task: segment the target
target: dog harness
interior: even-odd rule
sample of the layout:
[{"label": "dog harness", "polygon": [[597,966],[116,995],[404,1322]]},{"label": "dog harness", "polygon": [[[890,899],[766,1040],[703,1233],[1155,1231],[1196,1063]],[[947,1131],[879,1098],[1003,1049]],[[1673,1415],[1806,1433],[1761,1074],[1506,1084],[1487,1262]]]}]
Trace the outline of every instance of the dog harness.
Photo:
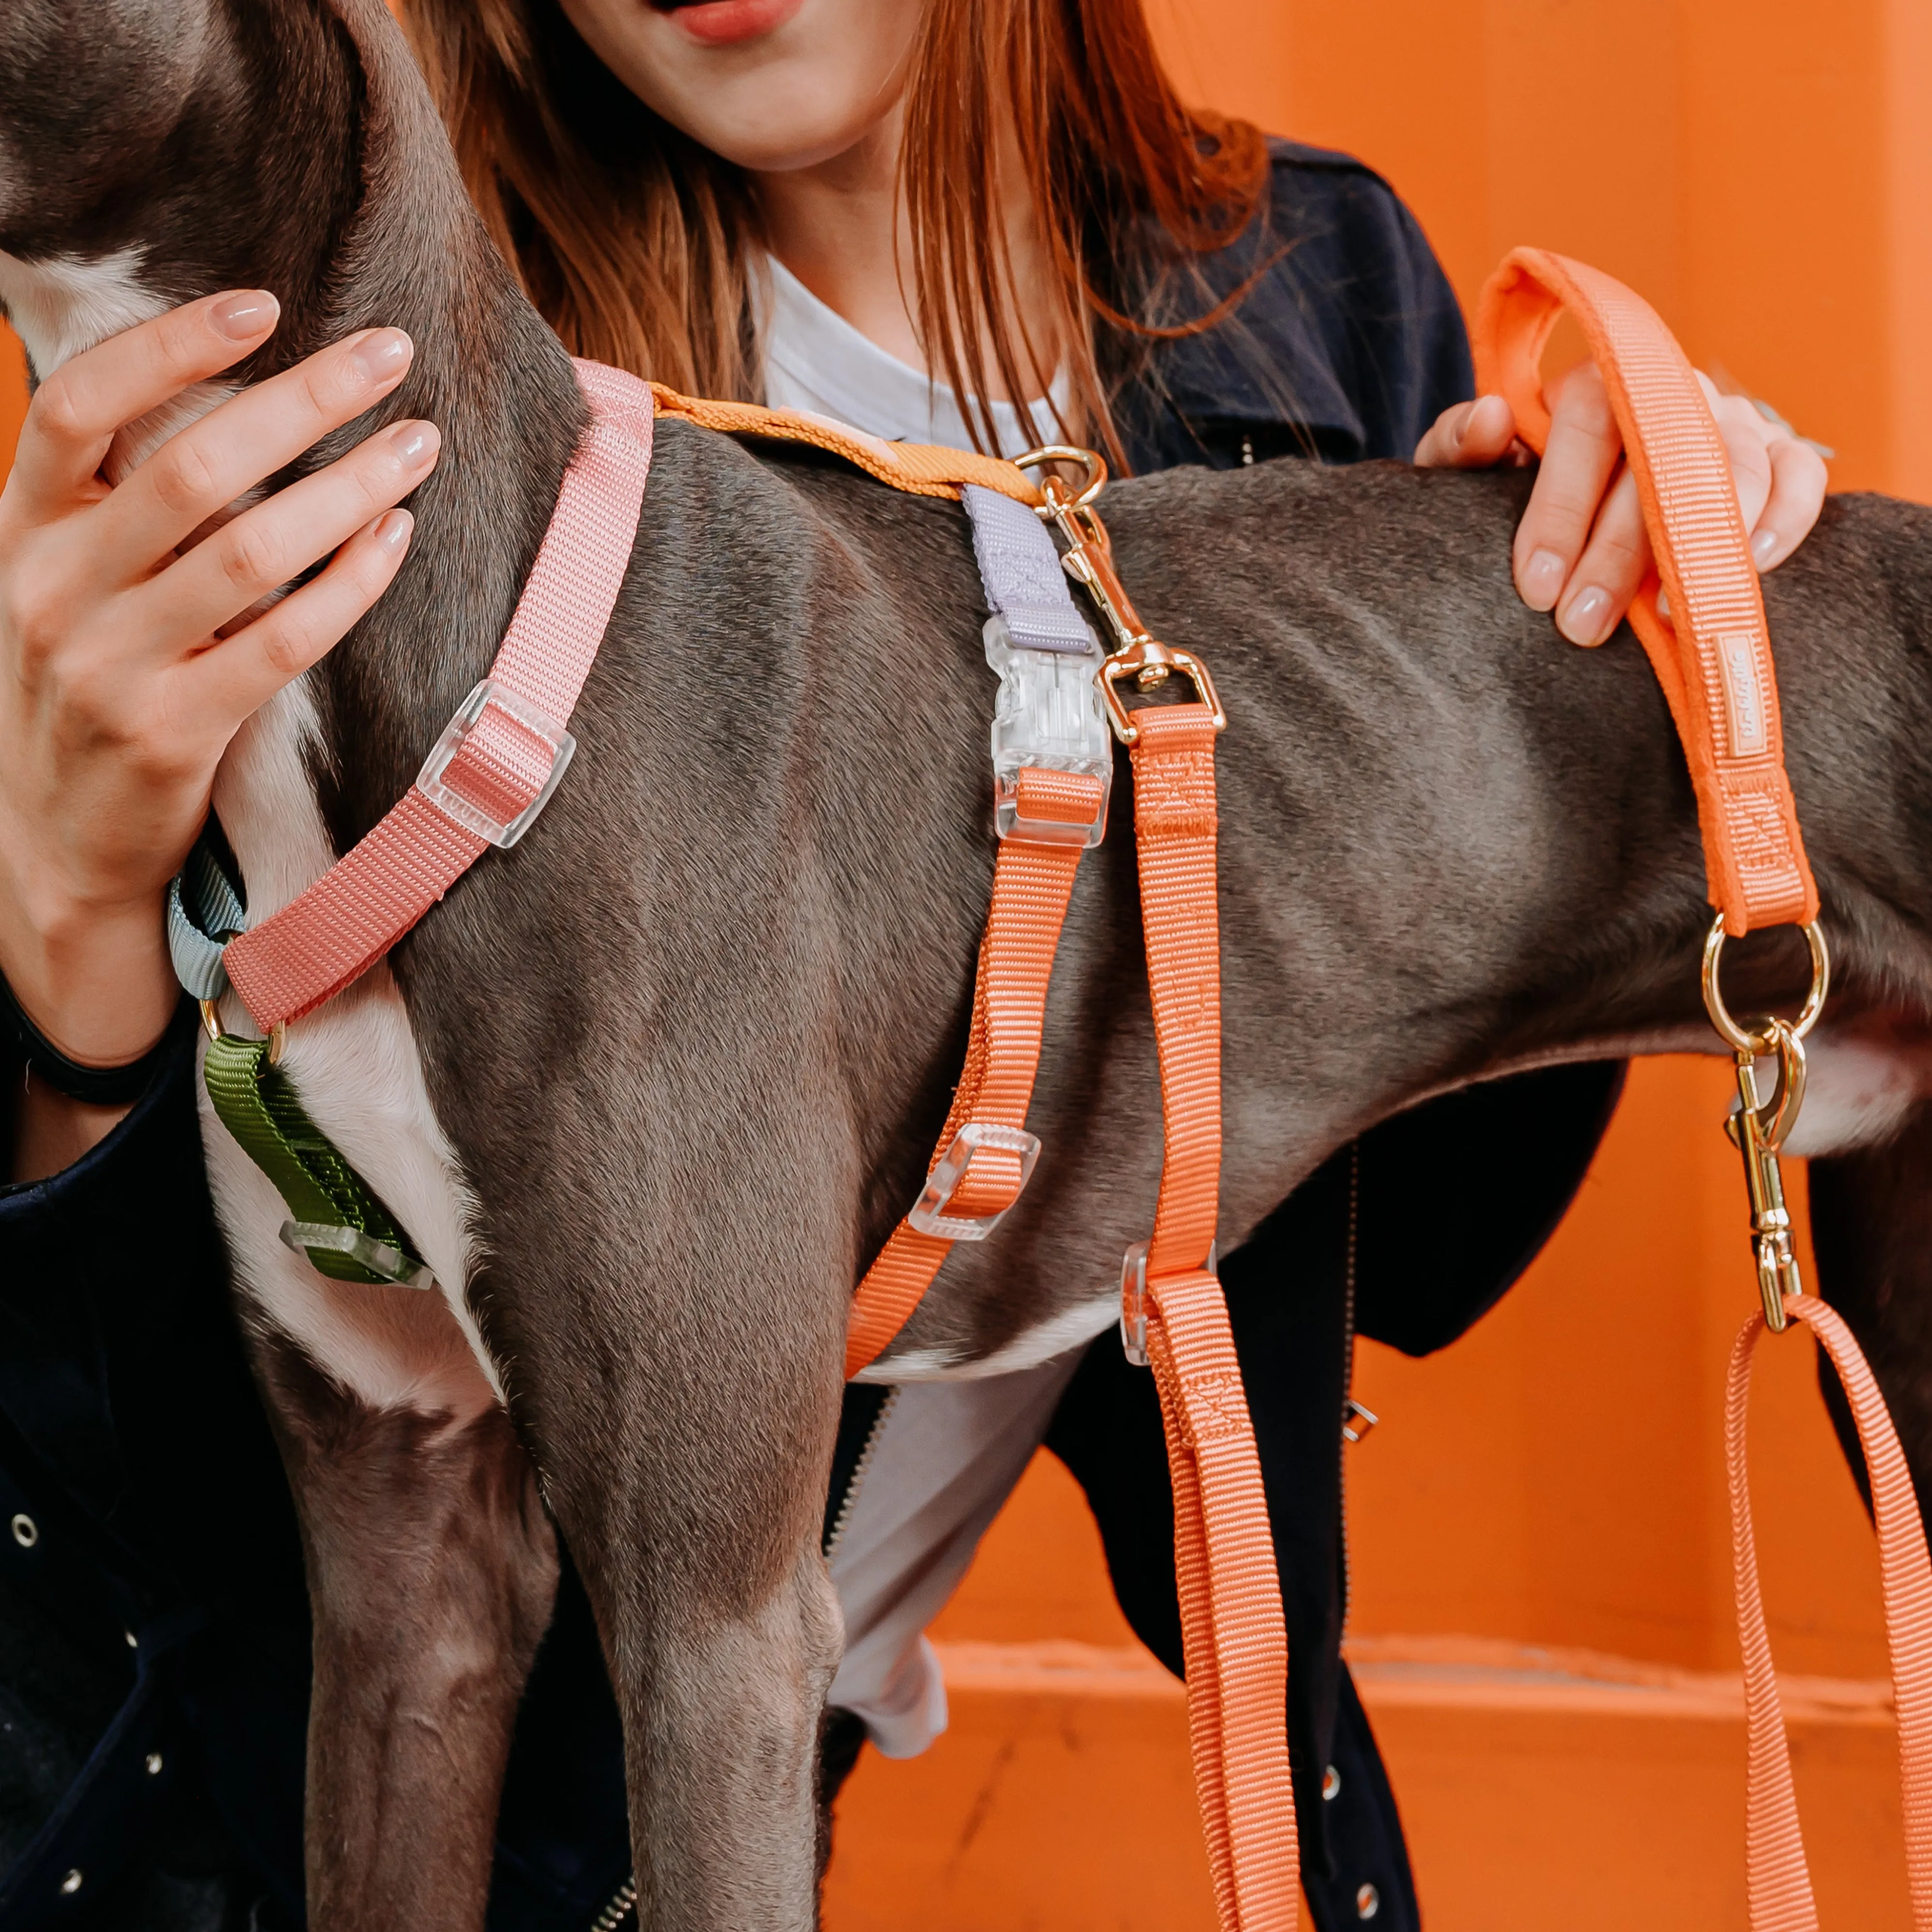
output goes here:
[{"label": "dog harness", "polygon": [[[738,436],[811,444],[904,491],[963,501],[991,608],[985,648],[1000,683],[992,737],[998,852],[963,1073],[920,1193],[857,1287],[848,1328],[847,1376],[866,1370],[910,1318],[955,1244],[992,1236],[1025,1186],[1042,1149],[1026,1126],[1054,956],[1082,855],[1105,835],[1114,737],[1131,756],[1142,914],[1163,1105],[1163,1165],[1150,1232],[1123,1260],[1123,1345],[1156,1376],[1171,1460],[1192,1753],[1222,1932],[1289,1932],[1297,1920],[1298,1861],[1286,1723],[1287,1643],[1258,1460],[1214,1261],[1221,1133],[1215,743],[1227,720],[1200,658],[1154,638],[1120,582],[1096,503],[1106,471],[1091,452],[1052,446],[1012,462],[878,439],[802,413],[693,399],[580,362],[591,422],[497,660],[452,721],[406,798],[360,844],[292,903],[246,931],[239,901],[204,854],[175,886],[170,922],[178,970],[209,1021],[207,1085],[218,1112],[290,1204],[283,1238],[338,1279],[426,1283],[422,1260],[344,1159],[314,1128],[277,1064],[285,1030],[380,960],[489,846],[514,844],[551,796],[574,749],[566,725],[628,567],[657,414]],[[1714,919],[1704,952],[1706,1007],[1737,1060],[1739,1101],[1727,1128],[1744,1158],[1762,1304],[1740,1335],[1730,1374],[1727,1440],[1749,1742],[1748,1883],[1753,1932],[1814,1932],[1816,1926],[1755,1567],[1743,1446],[1750,1364],[1762,1330],[1804,1322],[1834,1357],[1850,1400],[1872,1480],[1898,1710],[1914,1925],[1932,1932],[1932,1573],[1908,1469],[1876,1385],[1843,1322],[1802,1290],[1778,1160],[1803,1094],[1804,1046],[1828,982],[1816,898],[1784,768],[1775,678],[1762,604],[1721,440],[1690,367],[1656,314],[1621,284],[1562,257],[1526,249],[1509,256],[1484,293],[1475,342],[1483,386],[1508,395],[1523,439],[1540,452],[1549,430],[1539,362],[1560,312],[1576,315],[1609,388],[1658,566],[1630,611],[1684,744],[1696,795]],[[1802,926],[1814,964],[1812,990],[1797,1021],[1732,1018],[1718,977],[1724,940],[1780,922]],[[214,1005],[232,987],[262,1036],[242,1040],[222,1029]],[[1068,579],[1082,585],[1108,640],[1104,652],[1069,596]],[[1178,675],[1192,690],[1182,702],[1128,705]]]}]

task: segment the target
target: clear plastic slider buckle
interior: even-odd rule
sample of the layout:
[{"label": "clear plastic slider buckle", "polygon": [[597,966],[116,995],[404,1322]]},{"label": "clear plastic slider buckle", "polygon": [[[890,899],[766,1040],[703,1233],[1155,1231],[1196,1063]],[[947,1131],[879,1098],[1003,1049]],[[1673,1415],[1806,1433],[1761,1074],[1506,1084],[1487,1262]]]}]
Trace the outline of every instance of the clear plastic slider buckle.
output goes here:
[{"label": "clear plastic slider buckle", "polygon": [[577,742],[569,731],[526,699],[496,680],[485,678],[471,691],[427,758],[416,780],[416,788],[452,821],[500,848],[508,848],[520,840],[550,800],[574,755]]},{"label": "clear plastic slider buckle", "polygon": [[[1096,847],[1103,838],[1112,765],[1112,735],[1096,676],[1102,658],[1096,642],[1088,652],[1031,650],[1016,644],[1004,619],[995,614],[983,627],[986,661],[1001,680],[992,732],[998,835],[1002,838],[1018,836],[1035,842]],[[1019,814],[1018,776],[1027,768],[1071,772],[1096,778],[1102,787],[1099,808],[1090,822],[1024,818]]]},{"label": "clear plastic slider buckle", "polygon": [[[1148,1348],[1149,1308],[1147,1286],[1147,1265],[1149,1243],[1142,1240],[1131,1244],[1124,1254],[1122,1268],[1120,1330],[1124,1355],[1131,1365],[1145,1367],[1151,1365]],[[1218,1243],[1211,1243],[1204,1267],[1207,1273],[1218,1274]]]},{"label": "clear plastic slider buckle", "polygon": [[[977,1241],[986,1239],[1017,1201],[1029,1180],[1041,1148],[1040,1139],[1026,1130],[994,1124],[968,1121],[958,1132],[929,1174],[921,1195],[906,1218],[911,1226],[920,1233],[951,1241]],[[1019,1182],[1006,1207],[982,1217],[952,1216],[944,1212],[978,1148],[983,1146],[1016,1154],[1020,1162]]]}]

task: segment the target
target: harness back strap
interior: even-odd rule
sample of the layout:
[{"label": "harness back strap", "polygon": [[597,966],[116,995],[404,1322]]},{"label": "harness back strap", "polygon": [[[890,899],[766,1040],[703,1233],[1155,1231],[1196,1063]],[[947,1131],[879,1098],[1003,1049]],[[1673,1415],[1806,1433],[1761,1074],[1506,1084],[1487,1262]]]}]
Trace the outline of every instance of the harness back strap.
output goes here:
[{"label": "harness back strap", "polygon": [[1558,316],[1567,308],[1580,322],[1610,395],[1640,495],[1671,616],[1659,614],[1657,577],[1643,586],[1629,614],[1665,693],[1685,750],[1699,803],[1710,897],[1733,938],[1758,926],[1814,920],[1819,905],[1784,766],[1778,692],[1762,601],[1721,437],[1684,352],[1655,311],[1634,292],[1600,272],[1549,251],[1523,248],[1508,256],[1480,298],[1474,346],[1480,388],[1500,391],[1510,403],[1522,439],[1540,454],[1551,426],[1541,388],[1540,361]]},{"label": "harness back strap", "polygon": [[[1849,1328],[1828,1306],[1809,1296],[1788,1297],[1786,1312],[1807,1323],[1834,1363],[1857,1426],[1867,1468],[1881,1562],[1886,1622],[1899,1730],[1910,1891],[1915,1927],[1932,1928],[1932,1568],[1911,1475],[1881,1393]],[[1754,1313],[1738,1336],[1730,1362],[1726,1436],[1738,1619],[1743,1654],[1750,1768],[1748,1800],[1747,1880],[1750,1922],[1754,1932],[1816,1932],[1819,1925],[1800,1830],[1789,1750],[1760,1590],[1745,1456],[1751,1360],[1766,1321]]]},{"label": "harness back strap", "polygon": [[1293,1932],[1300,1877],[1296,1822],[1286,1727],[1288,1652],[1273,1544],[1256,1447],[1221,1285],[1210,1267],[1217,1220],[1221,1144],[1215,724],[1208,706],[1198,703],[1136,710],[1132,754],[1142,914],[1163,1104],[1164,1162],[1154,1227],[1145,1252],[1147,1352],[1157,1382],[1173,1482],[1177,1559],[1192,1760],[1222,1932]]},{"label": "harness back strap", "polygon": [[692,398],[655,382],[651,387],[658,413],[728,434],[802,443],[838,455],[893,488],[912,494],[957,500],[962,484],[976,484],[1032,507],[1040,501],[1039,490],[1020,470],[1004,459],[938,446],[890,442],[830,419],[791,410],[775,410],[748,403]]}]

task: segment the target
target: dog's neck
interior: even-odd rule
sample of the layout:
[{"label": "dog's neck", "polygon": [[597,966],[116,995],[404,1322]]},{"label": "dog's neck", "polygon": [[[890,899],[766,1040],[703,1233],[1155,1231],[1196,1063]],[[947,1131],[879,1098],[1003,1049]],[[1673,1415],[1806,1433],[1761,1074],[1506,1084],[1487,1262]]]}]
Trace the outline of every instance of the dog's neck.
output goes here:
[{"label": "dog's neck", "polygon": [[[122,430],[104,467],[119,482],[168,439],[238,392],[354,330],[384,324],[406,329],[417,346],[410,376],[379,407],[322,442],[268,488],[327,464],[386,424],[415,416],[436,422],[443,437],[439,470],[411,502],[418,527],[398,581],[310,680],[324,746],[316,765],[332,836],[344,848],[392,804],[463,695],[488,666],[545,529],[583,418],[567,360],[484,236],[423,82],[380,0],[345,0],[333,26],[264,43],[278,62],[302,68],[302,86],[278,67],[248,68],[227,38],[211,36],[206,56],[232,68],[202,76],[190,122],[167,148],[193,178],[154,172],[128,231],[98,251],[0,256],[0,298],[22,337],[37,381],[104,339],[196,295],[254,282],[277,293],[284,313],[271,343],[226,378],[199,384]],[[307,180],[306,196],[246,196],[223,114],[244,116],[257,148],[244,161],[254,178]]]}]

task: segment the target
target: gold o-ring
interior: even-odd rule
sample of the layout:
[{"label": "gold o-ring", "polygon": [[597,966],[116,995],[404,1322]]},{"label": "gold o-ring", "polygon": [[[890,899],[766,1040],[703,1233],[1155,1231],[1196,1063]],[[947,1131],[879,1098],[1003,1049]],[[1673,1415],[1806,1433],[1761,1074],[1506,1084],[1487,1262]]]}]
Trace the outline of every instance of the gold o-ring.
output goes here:
[{"label": "gold o-ring", "polygon": [[[1756,1055],[1769,1051],[1774,1042],[1768,1030],[1748,1031],[1737,1023],[1725,1006],[1719,982],[1720,961],[1727,934],[1721,912],[1714,919],[1703,947],[1702,980],[1704,1001],[1713,1026],[1735,1052]],[[1819,921],[1805,922],[1801,928],[1808,944],[1812,964],[1812,984],[1800,1012],[1790,1029],[1794,1039],[1802,1041],[1814,1027],[1822,1009],[1830,986],[1829,952]]]}]

